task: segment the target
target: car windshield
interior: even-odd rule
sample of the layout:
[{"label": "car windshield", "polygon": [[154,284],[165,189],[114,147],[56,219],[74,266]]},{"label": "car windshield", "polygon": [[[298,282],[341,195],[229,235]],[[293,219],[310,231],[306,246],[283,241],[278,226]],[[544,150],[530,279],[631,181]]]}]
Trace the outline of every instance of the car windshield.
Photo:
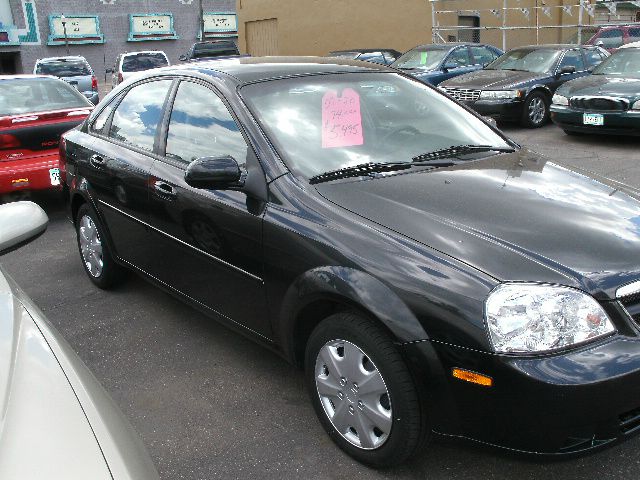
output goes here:
[{"label": "car windshield", "polygon": [[408,51],[398,58],[392,65],[392,67],[403,69],[417,68],[430,70],[436,68],[442,61],[447,54],[449,50],[445,49],[423,48]]},{"label": "car windshield", "polygon": [[365,163],[412,162],[413,158],[425,153],[460,145],[488,145],[504,148],[510,147],[503,138],[482,121],[442,94],[418,81],[397,74],[379,72],[310,76],[261,82],[243,87],[240,92],[255,117],[270,137],[287,166],[296,174],[309,178],[322,173]]},{"label": "car windshield", "polygon": [[59,61],[50,61],[37,64],[36,70],[35,74],[51,75],[59,77],[88,76],[92,74],[87,64],[80,60],[61,60]]},{"label": "car windshield", "polygon": [[136,72],[167,66],[168,64],[167,60],[164,54],[160,53],[144,53],[146,54],[129,55],[124,57],[122,64],[122,72]]},{"label": "car windshield", "polygon": [[640,78],[640,48],[631,48],[627,49],[621,49],[606,59],[594,69],[593,74],[597,75],[618,76],[623,77]]},{"label": "car windshield", "polygon": [[487,70],[512,70],[525,71],[535,73],[543,73],[550,72],[563,50],[551,49],[524,48],[512,50],[504,54],[486,67]]},{"label": "car windshield", "polygon": [[0,81],[0,116],[22,114],[74,108],[83,108],[92,106],[83,95],[63,81],[51,78],[19,78]]}]

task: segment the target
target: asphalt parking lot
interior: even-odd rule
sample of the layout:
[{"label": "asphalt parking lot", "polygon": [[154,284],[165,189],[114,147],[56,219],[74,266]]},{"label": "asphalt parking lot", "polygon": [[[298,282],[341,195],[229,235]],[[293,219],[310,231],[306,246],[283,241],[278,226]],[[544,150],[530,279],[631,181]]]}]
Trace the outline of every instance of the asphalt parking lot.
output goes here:
[{"label": "asphalt parking lot", "polygon": [[[33,198],[46,209],[51,219],[48,231],[34,242],[1,258],[2,264],[55,325],[112,396],[141,435],[163,479],[262,478],[340,479],[344,478],[459,479],[637,479],[640,475],[640,437],[596,453],[574,458],[553,459],[522,456],[461,441],[437,438],[417,461],[400,468],[378,472],[356,463],[334,446],[317,421],[303,384],[302,374],[275,355],[223,327],[133,275],[125,285],[107,293],[90,284],[79,261],[74,230],[66,218],[65,206],[56,196],[46,195]],[[558,162],[574,165],[640,188],[640,139],[590,136],[570,137],[552,125],[536,131],[507,126],[503,130],[514,139]]]}]

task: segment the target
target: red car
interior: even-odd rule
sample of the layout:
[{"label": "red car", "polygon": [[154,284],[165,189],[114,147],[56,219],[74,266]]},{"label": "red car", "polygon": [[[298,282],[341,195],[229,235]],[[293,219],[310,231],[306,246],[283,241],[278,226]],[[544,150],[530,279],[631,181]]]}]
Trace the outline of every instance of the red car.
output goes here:
[{"label": "red car", "polygon": [[611,53],[615,52],[618,48],[625,44],[640,41],[640,23],[635,24],[597,27],[593,30],[583,29],[583,40],[587,39],[583,44],[590,45],[594,45],[599,46],[607,50]]},{"label": "red car", "polygon": [[12,195],[16,192],[27,190],[62,189],[58,147],[61,134],[73,128],[82,122],[93,109],[93,105],[77,90],[65,82],[54,77],[34,75],[9,75],[0,77],[0,196]]}]

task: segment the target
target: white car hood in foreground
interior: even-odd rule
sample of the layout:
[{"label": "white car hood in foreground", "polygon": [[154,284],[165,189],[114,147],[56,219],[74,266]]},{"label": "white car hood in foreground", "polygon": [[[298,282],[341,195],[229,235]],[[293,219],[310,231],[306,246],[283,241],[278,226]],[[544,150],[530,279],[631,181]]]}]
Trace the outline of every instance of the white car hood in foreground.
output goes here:
[{"label": "white car hood in foreground", "polygon": [[131,426],[95,378],[60,335],[49,323],[41,312],[0,267],[0,480],[104,480],[158,480],[158,474],[141,441]]},{"label": "white car hood in foreground", "polygon": [[47,342],[27,311],[13,294],[4,276],[0,274],[0,479],[62,479],[83,478],[95,480],[112,478],[89,423],[66,376]]}]

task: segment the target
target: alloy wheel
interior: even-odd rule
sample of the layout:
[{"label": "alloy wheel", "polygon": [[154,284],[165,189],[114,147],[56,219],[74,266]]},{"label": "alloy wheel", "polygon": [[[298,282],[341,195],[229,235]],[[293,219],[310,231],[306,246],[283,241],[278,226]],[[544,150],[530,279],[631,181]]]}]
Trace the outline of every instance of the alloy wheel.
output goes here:
[{"label": "alloy wheel", "polygon": [[385,443],[391,431],[393,421],[390,396],[382,375],[370,358],[356,345],[346,340],[333,340],[326,343],[320,350],[317,356],[315,366],[315,382],[320,401],[328,418],[341,436],[350,443],[365,450],[377,449]]},{"label": "alloy wheel", "polygon": [[543,99],[537,96],[532,98],[528,105],[529,113],[529,117],[532,123],[536,125],[540,124],[544,119],[546,115],[546,106]]},{"label": "alloy wheel", "polygon": [[82,257],[86,268],[90,275],[96,278],[101,275],[104,267],[103,258],[103,249],[99,233],[93,220],[89,215],[85,215],[80,218],[78,233],[79,231],[79,240]]}]

